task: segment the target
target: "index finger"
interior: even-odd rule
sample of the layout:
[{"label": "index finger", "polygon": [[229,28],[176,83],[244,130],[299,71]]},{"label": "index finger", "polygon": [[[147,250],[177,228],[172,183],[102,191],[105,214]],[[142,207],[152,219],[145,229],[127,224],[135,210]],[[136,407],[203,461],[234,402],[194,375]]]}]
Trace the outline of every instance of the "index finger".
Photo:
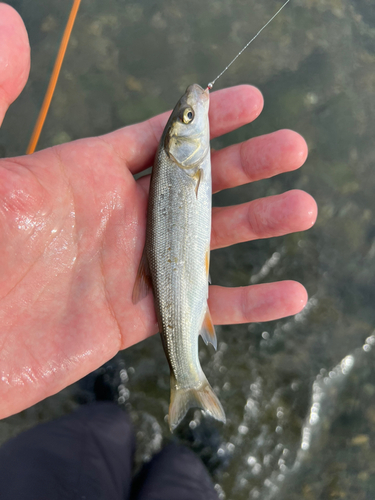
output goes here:
[{"label": "index finger", "polygon": [[[109,143],[116,153],[127,165],[130,171],[135,174],[151,166],[153,161],[160,138],[171,111],[167,111],[144,122],[123,128],[101,137],[105,142]],[[224,89],[212,93],[210,97],[210,110],[209,114],[211,138],[222,135],[253,121],[260,113],[263,107],[263,98],[261,92],[255,87],[248,85],[243,85]]]}]

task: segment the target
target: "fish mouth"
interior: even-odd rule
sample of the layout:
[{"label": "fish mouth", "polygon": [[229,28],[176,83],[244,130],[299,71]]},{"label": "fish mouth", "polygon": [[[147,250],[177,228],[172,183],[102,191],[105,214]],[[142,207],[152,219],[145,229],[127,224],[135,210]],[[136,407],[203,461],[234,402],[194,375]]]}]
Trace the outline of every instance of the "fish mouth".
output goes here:
[{"label": "fish mouth", "polygon": [[199,85],[197,84],[193,84],[189,86],[188,86],[185,93],[188,101],[190,97],[191,98],[196,101],[208,101],[209,99],[209,92],[208,88],[204,89]]}]

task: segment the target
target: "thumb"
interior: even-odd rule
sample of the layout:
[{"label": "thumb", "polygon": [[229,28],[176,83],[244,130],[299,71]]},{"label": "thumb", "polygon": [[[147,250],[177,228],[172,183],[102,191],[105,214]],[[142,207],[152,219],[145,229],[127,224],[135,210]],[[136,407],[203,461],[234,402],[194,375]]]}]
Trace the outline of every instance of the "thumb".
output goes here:
[{"label": "thumb", "polygon": [[30,68],[30,49],[28,37],[25,26],[19,14],[13,8],[6,4],[0,2],[0,126],[10,104],[17,98],[26,84]]}]

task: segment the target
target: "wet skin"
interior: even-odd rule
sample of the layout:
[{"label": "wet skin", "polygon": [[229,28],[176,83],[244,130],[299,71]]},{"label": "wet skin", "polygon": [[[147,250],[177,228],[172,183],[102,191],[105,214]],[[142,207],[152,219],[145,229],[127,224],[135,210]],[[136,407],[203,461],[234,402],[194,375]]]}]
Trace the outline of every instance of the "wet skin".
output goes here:
[{"label": "wet skin", "polygon": [[[32,155],[0,160],[0,361],[0,418],[13,414],[57,392],[87,374],[124,349],[158,332],[151,294],[134,306],[131,298],[135,277],[144,243],[149,176],[135,181],[133,175],[152,165],[157,145],[168,117],[168,112],[142,123],[127,127],[103,136],[76,141],[37,152]],[[211,249],[225,247],[239,242],[282,235],[311,228],[315,221],[318,207],[312,197],[303,191],[294,191],[232,207],[214,209]],[[282,130],[212,153],[213,192],[269,177],[301,167],[307,157],[307,146],[301,135],[289,130]],[[307,293],[303,286],[293,280],[238,288],[210,287],[209,305],[215,325],[267,321],[295,314],[306,305]],[[9,105],[17,98],[26,82],[30,66],[28,37],[21,18],[10,6],[0,3],[0,67],[0,123]],[[252,121],[260,114],[263,104],[262,94],[254,87],[244,85],[211,93],[210,113],[211,137],[217,137]]]}]

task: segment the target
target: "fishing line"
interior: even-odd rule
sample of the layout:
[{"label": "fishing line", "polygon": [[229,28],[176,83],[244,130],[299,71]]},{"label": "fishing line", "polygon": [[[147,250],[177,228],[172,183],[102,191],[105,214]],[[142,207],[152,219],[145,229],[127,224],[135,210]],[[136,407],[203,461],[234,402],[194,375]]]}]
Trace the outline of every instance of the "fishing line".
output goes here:
[{"label": "fishing line", "polygon": [[207,89],[205,90],[211,90],[216,81],[223,75],[236,60],[244,51],[272,21],[281,11],[289,2],[291,0],[287,0],[281,7],[267,22],[257,33],[241,50],[234,58],[217,77],[211,82],[207,85]]}]

